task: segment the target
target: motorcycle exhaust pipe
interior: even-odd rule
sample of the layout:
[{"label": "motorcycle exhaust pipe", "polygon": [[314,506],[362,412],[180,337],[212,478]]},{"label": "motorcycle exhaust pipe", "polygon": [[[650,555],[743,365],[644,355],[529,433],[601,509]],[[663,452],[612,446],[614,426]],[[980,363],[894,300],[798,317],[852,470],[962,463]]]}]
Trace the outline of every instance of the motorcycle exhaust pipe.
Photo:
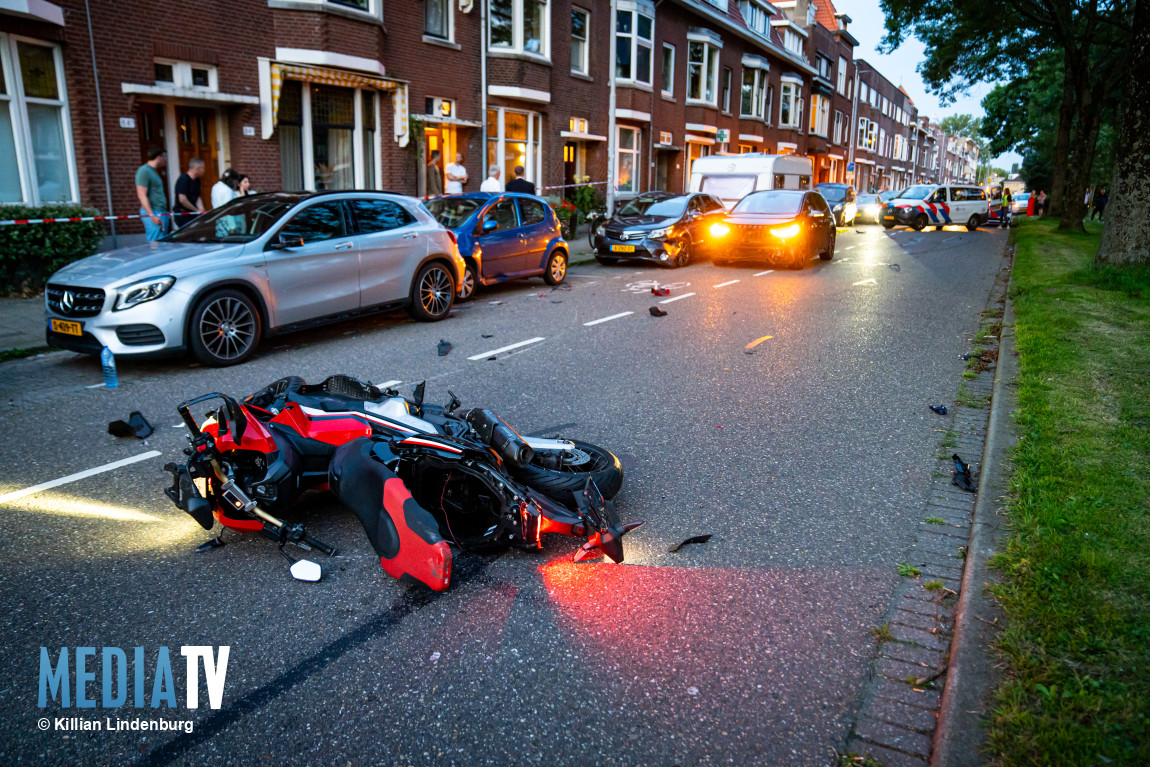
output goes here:
[{"label": "motorcycle exhaust pipe", "polygon": [[534,450],[510,427],[499,416],[487,409],[474,408],[460,414],[487,444],[494,448],[504,461],[514,468],[521,469],[529,465],[534,455]]}]

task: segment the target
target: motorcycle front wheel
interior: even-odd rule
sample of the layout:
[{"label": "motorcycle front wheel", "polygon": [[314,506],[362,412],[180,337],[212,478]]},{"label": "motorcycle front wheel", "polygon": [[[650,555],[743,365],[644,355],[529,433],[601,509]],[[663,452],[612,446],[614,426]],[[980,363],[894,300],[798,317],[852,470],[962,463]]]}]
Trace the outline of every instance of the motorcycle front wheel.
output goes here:
[{"label": "motorcycle front wheel", "polygon": [[573,501],[571,494],[583,491],[589,475],[605,498],[612,499],[622,487],[624,472],[619,459],[609,451],[593,444],[572,440],[576,450],[572,453],[565,453],[556,461],[553,453],[537,453],[529,465],[516,472],[517,478],[533,489],[562,504],[570,505]]}]

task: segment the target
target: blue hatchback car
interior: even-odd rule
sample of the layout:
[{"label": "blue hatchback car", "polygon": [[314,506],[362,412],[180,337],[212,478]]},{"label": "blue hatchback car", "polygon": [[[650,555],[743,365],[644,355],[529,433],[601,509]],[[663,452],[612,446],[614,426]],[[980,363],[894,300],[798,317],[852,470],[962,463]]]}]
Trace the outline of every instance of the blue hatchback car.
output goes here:
[{"label": "blue hatchback car", "polygon": [[466,270],[459,293],[459,300],[469,298],[478,286],[485,286],[511,279],[541,276],[549,285],[557,285],[565,279],[570,249],[561,234],[560,223],[554,212],[543,199],[529,194],[476,192],[438,197],[425,202],[424,207],[441,225],[455,233],[460,254],[466,262]]}]

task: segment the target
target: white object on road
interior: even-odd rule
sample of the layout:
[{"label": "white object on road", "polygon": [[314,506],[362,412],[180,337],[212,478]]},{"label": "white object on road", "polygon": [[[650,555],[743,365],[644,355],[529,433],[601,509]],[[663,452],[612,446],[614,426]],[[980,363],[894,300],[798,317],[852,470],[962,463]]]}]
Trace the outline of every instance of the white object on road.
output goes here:
[{"label": "white object on road", "polygon": [[715,288],[719,288],[731,285],[740,282],[740,280],[736,279],[722,283],[712,286]]},{"label": "white object on road", "polygon": [[23,498],[40,492],[106,472],[144,460],[162,455],[159,451],[152,450],[142,454],[110,463],[26,488],[22,490],[11,492],[0,496],[0,504]]},{"label": "white object on road", "polygon": [[537,337],[530,339],[493,350],[468,357],[468,361],[475,361],[483,359],[526,346],[543,341],[545,337]]},{"label": "white object on road", "polygon": [[753,276],[757,277],[759,276],[763,276],[774,272],[773,268],[772,270],[767,270],[754,274]]},{"label": "white object on road", "polygon": [[660,304],[664,304],[673,302],[692,296],[697,295],[693,292],[689,292],[684,294],[666,299],[658,302]]},{"label": "white object on road", "polygon": [[584,326],[593,326],[630,315],[631,315],[635,312],[630,311],[626,311],[588,322],[583,323]]},{"label": "white object on road", "polygon": [[877,285],[876,279],[872,277],[852,284],[856,286],[871,284]]}]

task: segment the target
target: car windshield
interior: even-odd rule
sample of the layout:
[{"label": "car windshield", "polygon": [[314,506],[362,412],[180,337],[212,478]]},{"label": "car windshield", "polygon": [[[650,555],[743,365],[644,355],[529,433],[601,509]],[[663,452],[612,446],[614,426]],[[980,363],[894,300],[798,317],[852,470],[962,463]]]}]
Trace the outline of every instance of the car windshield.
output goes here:
[{"label": "car windshield", "polygon": [[880,200],[879,195],[869,194],[860,194],[856,199],[857,204],[860,206],[875,204]]},{"label": "car windshield", "polygon": [[897,197],[906,199],[919,200],[925,199],[932,194],[936,187],[932,185],[916,185],[908,188],[896,196]]},{"label": "car windshield", "polygon": [[619,211],[619,216],[642,216],[677,217],[681,216],[685,208],[688,199],[687,195],[678,197],[668,198],[637,197],[631,200]]},{"label": "car windshield", "polygon": [[1016,201],[1026,201],[1030,197],[1030,193],[1020,193],[1017,195],[1015,195],[1013,199]]},{"label": "car windshield", "polygon": [[487,201],[483,199],[455,197],[435,198],[424,203],[424,207],[444,228],[455,229],[462,225],[474,212]]},{"label": "car windshield", "polygon": [[167,237],[164,241],[184,243],[246,243],[263,235],[293,206],[301,199],[297,197],[267,196],[240,197],[223,206],[198,217]]},{"label": "car windshield", "polygon": [[798,213],[802,203],[803,195],[772,192],[752,193],[744,198],[733,208],[733,213],[750,213],[780,215],[794,215]]},{"label": "car windshield", "polygon": [[815,189],[822,194],[825,199],[830,203],[835,203],[844,201],[848,187],[839,185],[818,185]]}]

